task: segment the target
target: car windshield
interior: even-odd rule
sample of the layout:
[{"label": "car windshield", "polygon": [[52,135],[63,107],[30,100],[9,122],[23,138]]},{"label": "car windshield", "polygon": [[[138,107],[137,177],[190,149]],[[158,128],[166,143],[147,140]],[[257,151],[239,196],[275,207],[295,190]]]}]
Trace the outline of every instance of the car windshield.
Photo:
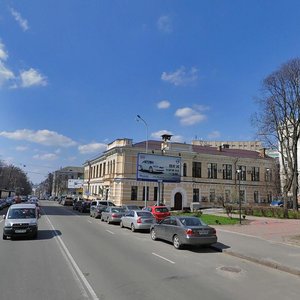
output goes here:
[{"label": "car windshield", "polygon": [[198,218],[186,218],[183,217],[179,218],[180,222],[185,226],[200,226],[207,225]]},{"label": "car windshield", "polygon": [[160,208],[155,208],[155,211],[158,212],[168,212],[169,210],[165,207],[158,207]]},{"label": "car windshield", "polygon": [[8,217],[6,218],[11,219],[22,219],[35,218],[36,216],[36,212],[34,208],[17,208],[9,210]]}]

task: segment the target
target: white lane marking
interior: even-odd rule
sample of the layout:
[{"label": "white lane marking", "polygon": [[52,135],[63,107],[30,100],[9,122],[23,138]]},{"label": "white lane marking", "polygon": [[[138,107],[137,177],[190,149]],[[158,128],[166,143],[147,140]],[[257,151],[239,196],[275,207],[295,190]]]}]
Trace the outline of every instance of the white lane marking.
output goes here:
[{"label": "white lane marking", "polygon": [[[82,293],[85,298],[95,300],[99,300],[99,299],[91,286],[85,277],[80,269],[72,256],[61,238],[57,233],[55,229],[47,215],[43,215],[45,216],[53,231],[57,242],[61,251],[69,265],[75,278],[79,284],[79,287]],[[86,291],[87,290],[88,291],[91,297],[89,297]]]},{"label": "white lane marking", "polygon": [[0,221],[0,224],[3,220],[2,218]]},{"label": "white lane marking", "polygon": [[114,235],[115,233],[109,230],[105,230],[108,232],[109,232],[109,233]]},{"label": "white lane marking", "polygon": [[156,256],[172,264],[174,264],[176,263],[166,258],[155,253],[152,253],[152,255]]},{"label": "white lane marking", "polygon": [[88,223],[92,224],[92,221],[88,220]]}]

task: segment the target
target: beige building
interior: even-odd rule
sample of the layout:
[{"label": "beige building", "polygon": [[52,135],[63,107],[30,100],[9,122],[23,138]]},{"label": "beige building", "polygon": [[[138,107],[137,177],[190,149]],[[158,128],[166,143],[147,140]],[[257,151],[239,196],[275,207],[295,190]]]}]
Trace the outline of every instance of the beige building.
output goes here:
[{"label": "beige building", "polygon": [[259,141],[211,141],[197,140],[193,140],[192,143],[194,145],[206,146],[219,147],[221,146],[226,148],[227,147],[231,149],[239,149],[244,150],[259,151],[263,148],[262,143]]},{"label": "beige building", "polygon": [[191,202],[212,202],[221,200],[237,202],[240,196],[243,203],[254,204],[270,202],[272,198],[277,196],[276,187],[276,162],[273,158],[266,156],[265,151],[261,152],[220,147],[203,146],[165,141],[148,141],[148,154],[161,155],[177,157],[181,159],[180,182],[170,183],[171,182],[137,181],[137,158],[139,153],[145,153],[146,142],[133,143],[131,139],[118,139],[108,145],[107,150],[99,156],[84,163],[84,197],[90,199],[109,199],[118,205],[127,204],[136,204],[141,206],[145,204],[145,193],[147,198],[147,205],[153,205],[159,200],[174,209],[181,209],[185,207],[190,207]]}]

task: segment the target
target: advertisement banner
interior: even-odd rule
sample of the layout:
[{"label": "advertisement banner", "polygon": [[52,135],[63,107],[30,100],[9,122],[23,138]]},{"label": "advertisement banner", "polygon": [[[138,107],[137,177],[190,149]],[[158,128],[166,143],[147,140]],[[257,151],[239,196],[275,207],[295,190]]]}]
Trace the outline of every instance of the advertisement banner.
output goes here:
[{"label": "advertisement banner", "polygon": [[68,188],[71,189],[78,189],[83,188],[83,180],[81,179],[68,179]]},{"label": "advertisement banner", "polygon": [[179,157],[168,156],[139,153],[137,161],[137,180],[150,181],[176,182],[180,182],[181,168],[181,158]]}]

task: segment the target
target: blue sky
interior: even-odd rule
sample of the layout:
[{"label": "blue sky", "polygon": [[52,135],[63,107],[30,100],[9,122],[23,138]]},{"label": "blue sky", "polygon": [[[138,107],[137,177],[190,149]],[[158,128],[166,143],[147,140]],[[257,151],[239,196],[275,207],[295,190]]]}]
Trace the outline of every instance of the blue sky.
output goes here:
[{"label": "blue sky", "polygon": [[136,121],[137,113],[148,123],[149,139],[159,140],[162,133],[174,134],[173,140],[190,143],[193,139],[214,140],[244,140],[255,139],[255,131],[250,122],[251,115],[257,108],[254,100],[259,94],[262,80],[288,60],[299,56],[300,44],[300,1],[278,0],[222,0],[149,1],[137,0],[9,0],[0,0],[0,159],[24,169],[35,184],[45,179],[47,173],[68,165],[81,165],[87,159],[105,150],[106,144],[118,138],[126,137],[138,142],[146,139],[146,125]]}]

